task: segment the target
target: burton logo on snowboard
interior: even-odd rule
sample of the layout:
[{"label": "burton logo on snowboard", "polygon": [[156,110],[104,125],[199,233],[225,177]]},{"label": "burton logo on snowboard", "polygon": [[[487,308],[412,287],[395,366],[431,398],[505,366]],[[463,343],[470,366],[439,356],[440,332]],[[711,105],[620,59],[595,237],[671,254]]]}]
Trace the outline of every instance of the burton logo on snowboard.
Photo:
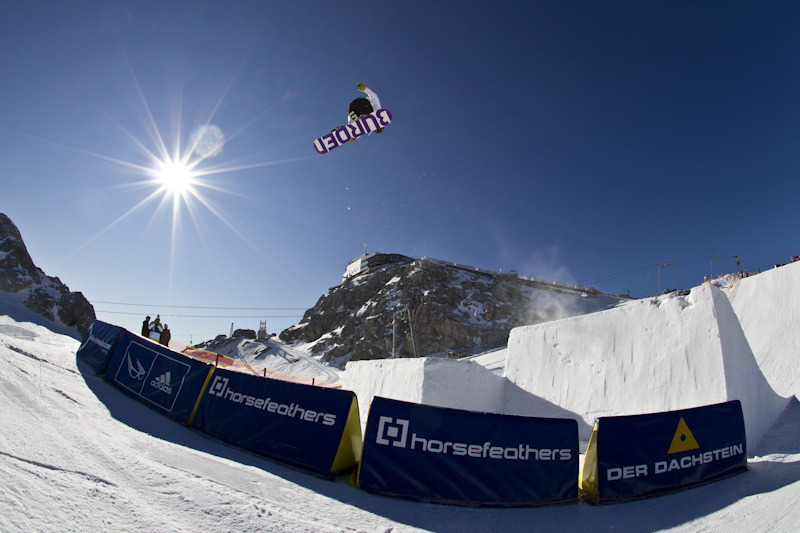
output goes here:
[{"label": "burton logo on snowboard", "polygon": [[357,120],[345,126],[340,127],[336,129],[329,134],[316,139],[313,143],[317,153],[324,154],[350,141],[354,140],[363,135],[371,133],[382,129],[392,121],[392,113],[387,109],[382,108],[370,114],[362,116]]}]

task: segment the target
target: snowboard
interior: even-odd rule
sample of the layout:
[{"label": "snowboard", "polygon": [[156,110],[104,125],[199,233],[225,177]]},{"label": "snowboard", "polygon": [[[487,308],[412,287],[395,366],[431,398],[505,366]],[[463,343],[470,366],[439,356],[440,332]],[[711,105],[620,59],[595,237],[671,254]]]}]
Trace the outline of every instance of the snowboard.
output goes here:
[{"label": "snowboard", "polygon": [[390,123],[392,119],[392,114],[388,109],[382,108],[372,113],[362,116],[357,120],[347,125],[336,128],[329,134],[318,138],[314,142],[314,147],[318,153],[324,154],[346,143],[354,140],[360,137],[382,129]]}]

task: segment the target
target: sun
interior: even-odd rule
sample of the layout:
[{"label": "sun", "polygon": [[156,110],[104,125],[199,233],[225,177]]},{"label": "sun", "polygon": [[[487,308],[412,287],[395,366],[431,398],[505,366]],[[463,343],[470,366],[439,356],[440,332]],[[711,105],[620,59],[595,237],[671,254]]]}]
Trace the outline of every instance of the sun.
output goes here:
[{"label": "sun", "polygon": [[[253,250],[267,259],[259,249],[244,236],[216,207],[216,201],[226,202],[205,193],[209,190],[232,195],[242,196],[212,181],[209,176],[230,173],[315,158],[317,156],[304,156],[287,159],[245,164],[218,163],[212,166],[209,162],[220,155],[229,140],[221,128],[211,122],[222,105],[227,90],[223,92],[204,123],[195,126],[186,144],[181,134],[182,110],[177,108],[173,121],[177,126],[173,137],[167,140],[161,131],[138,81],[131,68],[131,82],[142,107],[142,121],[149,126],[143,139],[138,137],[122,124],[112,119],[128,138],[145,162],[120,159],[52,141],[57,144],[129,170],[137,176],[134,180],[115,187],[150,190],[147,194],[81,245],[73,250],[72,254],[77,253],[126,219],[149,206],[155,205],[152,221],[160,212],[168,212],[171,207],[172,233],[171,255],[175,253],[176,242],[180,237],[180,223],[183,213],[188,214],[198,233],[202,237],[198,221],[204,208]],[[232,135],[237,136],[247,128],[249,124]],[[250,124],[262,117],[263,113],[255,118]],[[151,143],[145,142],[149,136]]]},{"label": "sun", "polygon": [[157,162],[158,167],[154,172],[154,176],[159,183],[168,191],[174,194],[182,194],[191,190],[192,186],[196,184],[196,175],[192,171],[191,166],[179,161],[166,160]]}]

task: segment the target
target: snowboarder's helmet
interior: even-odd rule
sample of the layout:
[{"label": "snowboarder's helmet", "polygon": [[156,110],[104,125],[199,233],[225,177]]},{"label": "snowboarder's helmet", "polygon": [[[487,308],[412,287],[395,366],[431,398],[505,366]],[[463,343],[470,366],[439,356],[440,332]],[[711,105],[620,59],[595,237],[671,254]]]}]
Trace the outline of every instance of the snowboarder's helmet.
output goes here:
[{"label": "snowboarder's helmet", "polygon": [[348,115],[353,112],[355,112],[356,116],[359,117],[372,113],[374,110],[370,102],[367,98],[358,98],[352,101],[349,107],[349,111]]}]

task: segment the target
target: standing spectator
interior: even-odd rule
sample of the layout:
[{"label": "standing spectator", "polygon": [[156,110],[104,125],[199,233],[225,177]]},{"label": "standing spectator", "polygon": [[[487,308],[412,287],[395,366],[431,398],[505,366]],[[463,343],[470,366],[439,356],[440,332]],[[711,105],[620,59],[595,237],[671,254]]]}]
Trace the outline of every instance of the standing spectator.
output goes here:
[{"label": "standing spectator", "polygon": [[168,325],[164,324],[163,329],[161,332],[159,342],[163,345],[168,347],[171,336],[171,333],[168,327]]},{"label": "standing spectator", "polygon": [[150,316],[147,316],[145,320],[143,322],[141,335],[145,337],[149,337],[150,331]]},{"label": "standing spectator", "polygon": [[160,314],[150,323],[150,327],[149,338],[150,338],[159,342],[160,336],[163,330],[163,327],[160,320]]}]

